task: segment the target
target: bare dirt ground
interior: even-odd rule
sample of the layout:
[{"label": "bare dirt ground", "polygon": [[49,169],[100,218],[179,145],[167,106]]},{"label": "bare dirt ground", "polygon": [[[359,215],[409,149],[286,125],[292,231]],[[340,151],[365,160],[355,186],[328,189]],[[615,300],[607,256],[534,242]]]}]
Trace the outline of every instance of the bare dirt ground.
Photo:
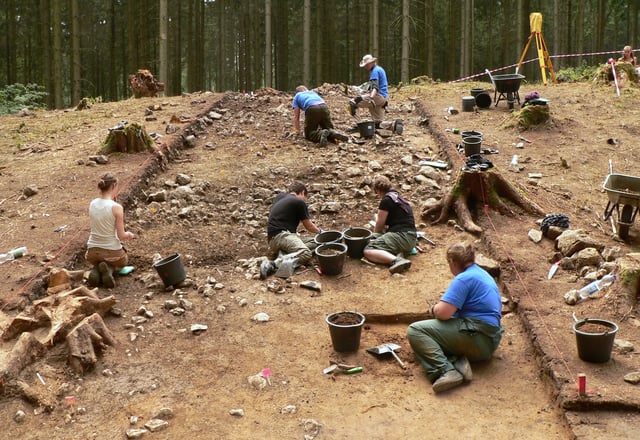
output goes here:
[{"label": "bare dirt ground", "polygon": [[[53,403],[48,409],[8,393],[0,401],[0,421],[8,439],[126,438],[127,430],[140,428],[163,408],[172,409],[167,428],[144,434],[145,439],[241,439],[245,438],[302,439],[435,438],[510,438],[523,433],[528,438],[634,438],[639,420],[637,387],[622,380],[625,374],[640,370],[637,353],[617,353],[605,364],[586,364],[577,355],[572,315],[613,320],[620,325],[617,337],[637,344],[639,333],[634,293],[620,286],[603,297],[569,307],[561,296],[582,283],[577,273],[560,269],[551,281],[546,277],[556,249],[550,239],[535,245],[526,235],[538,219],[514,207],[514,217],[479,208],[473,212],[484,233],[475,236],[456,227],[456,221],[432,226],[430,218],[418,220],[420,229],[437,245],[421,244],[426,252],[411,257],[414,265],[406,274],[391,276],[387,269],[348,259],[342,277],[321,276],[311,269],[296,273],[282,293],[275,293],[243,261],[266,254],[265,224],[271,198],[296,178],[311,186],[310,206],[317,223],[326,230],[362,226],[372,219],[377,203],[365,185],[378,171],[388,174],[413,204],[418,217],[424,200],[443,197],[454,183],[459,167],[437,172],[437,187],[416,180],[420,167],[414,155],[454,162],[447,154],[460,139],[445,128],[474,129],[484,132],[484,146],[500,152],[486,156],[509,181],[546,212],[568,214],[572,229],[581,228],[606,247],[620,246],[625,253],[637,252],[640,236],[635,224],[626,243],[613,238],[609,222],[602,219],[608,195],[600,189],[611,159],[616,172],[636,176],[637,89],[627,86],[619,99],[610,85],[588,83],[552,85],[522,84],[520,96],[535,90],[550,101],[551,121],[521,132],[505,102],[484,110],[448,115],[446,107],[461,108],[461,97],[488,83],[424,84],[393,91],[389,116],[405,120],[405,133],[359,143],[357,134],[347,143],[320,148],[292,134],[291,95],[272,91],[254,96],[210,93],[99,104],[86,111],[37,112],[31,117],[0,117],[0,251],[27,245],[28,256],[0,266],[2,280],[0,325],[4,328],[32,301],[45,295],[44,278],[48,268],[89,269],[83,258],[88,231],[87,205],[97,194],[97,176],[108,171],[119,176],[127,226],[140,237],[127,245],[134,273],[118,279],[116,289],[98,289],[99,296],[116,295],[119,314],[106,314],[105,321],[118,343],[102,352],[94,369],[79,377],[68,367],[66,343],[55,344],[44,358],[24,369],[19,379]],[[436,397],[405,339],[406,325],[365,324],[358,353],[334,353],[324,316],[342,310],[378,313],[422,312],[439,298],[451,279],[443,254],[449,244],[460,240],[474,240],[479,252],[499,262],[505,307],[503,341],[491,362],[473,365],[473,382]],[[88,157],[97,153],[109,129],[122,120],[142,123],[148,133],[158,133],[164,161],[155,154],[114,154],[106,165],[86,166]],[[180,254],[190,282],[178,289],[164,289],[152,266],[154,255]],[[345,129],[355,123],[344,108],[348,99],[343,87],[327,85],[321,89],[338,128]],[[377,359],[364,350],[384,342],[396,342],[409,369],[404,370],[391,358]],[[362,366],[364,372],[352,375],[323,375],[332,360]],[[174,197],[178,173],[190,176],[193,195]],[[250,384],[248,377],[270,368],[270,384],[260,390]],[[306,279],[323,283],[320,296],[297,285]],[[586,373],[588,397],[577,396],[577,373]],[[182,300],[186,311],[176,316],[166,309],[167,300]],[[170,194],[168,202],[148,203],[148,196],[163,189]],[[213,110],[223,117],[205,125],[194,119]],[[508,171],[513,154],[519,154],[521,172]],[[195,146],[184,148],[181,135],[196,134]],[[261,311],[270,315],[270,322],[253,322],[252,317]],[[209,329],[196,335],[189,330],[192,324],[206,324]],[[20,197],[28,184],[40,190],[29,198]],[[12,349],[16,339],[2,342],[2,357]],[[156,120],[145,120],[145,109],[155,106]],[[338,201],[342,208],[330,213],[322,206]],[[178,133],[166,135],[167,124],[180,126]],[[532,141],[517,149],[518,135]],[[243,416],[229,414],[233,409],[243,409]],[[153,312],[141,320],[141,308]]]}]

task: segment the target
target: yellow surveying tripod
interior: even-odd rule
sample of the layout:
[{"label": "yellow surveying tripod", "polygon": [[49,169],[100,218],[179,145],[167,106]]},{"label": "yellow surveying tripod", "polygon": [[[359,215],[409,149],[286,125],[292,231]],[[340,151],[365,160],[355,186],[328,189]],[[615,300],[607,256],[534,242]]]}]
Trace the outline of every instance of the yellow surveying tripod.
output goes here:
[{"label": "yellow surveying tripod", "polygon": [[518,72],[530,46],[532,39],[535,38],[541,72],[544,85],[547,85],[546,70],[544,69],[548,68],[551,77],[554,83],[557,83],[557,81],[546,44],[542,34],[542,13],[530,13],[530,25],[531,33],[518,64],[516,69],[516,73]]}]

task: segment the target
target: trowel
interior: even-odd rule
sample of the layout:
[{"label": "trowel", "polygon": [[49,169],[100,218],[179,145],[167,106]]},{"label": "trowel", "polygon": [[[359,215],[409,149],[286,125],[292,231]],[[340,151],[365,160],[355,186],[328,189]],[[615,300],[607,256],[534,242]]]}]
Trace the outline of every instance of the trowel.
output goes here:
[{"label": "trowel", "polygon": [[403,369],[406,369],[407,367],[394,351],[401,348],[398,344],[392,343],[385,343],[376,347],[370,348],[366,350],[368,352],[377,356],[380,356],[389,353],[391,353]]}]

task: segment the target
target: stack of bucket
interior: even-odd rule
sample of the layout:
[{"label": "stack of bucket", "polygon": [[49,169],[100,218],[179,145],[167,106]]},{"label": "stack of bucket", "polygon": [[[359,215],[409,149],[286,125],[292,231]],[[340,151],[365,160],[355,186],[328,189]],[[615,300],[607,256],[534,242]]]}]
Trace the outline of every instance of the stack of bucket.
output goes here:
[{"label": "stack of bucket", "polygon": [[462,131],[461,133],[464,150],[467,157],[477,154],[480,154],[482,145],[483,136],[482,132],[470,130],[466,131]]}]

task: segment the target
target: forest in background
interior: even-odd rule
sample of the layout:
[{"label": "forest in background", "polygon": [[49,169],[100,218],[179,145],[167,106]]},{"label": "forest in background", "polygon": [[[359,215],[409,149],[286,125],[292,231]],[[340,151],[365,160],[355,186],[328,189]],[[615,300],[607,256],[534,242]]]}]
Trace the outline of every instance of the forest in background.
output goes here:
[{"label": "forest in background", "polygon": [[[289,91],[302,82],[312,87],[327,83],[361,84],[368,79],[367,73],[357,65],[364,54],[372,53],[386,70],[390,84],[406,83],[412,78],[425,75],[435,80],[448,81],[517,63],[531,35],[529,16],[533,11],[543,14],[542,33],[556,71],[566,67],[604,63],[611,56],[617,57],[624,45],[638,45],[638,0],[207,0],[2,0],[0,15],[0,59],[4,61],[0,74],[0,88],[16,83],[41,85],[47,93],[47,108],[62,108],[77,104],[82,97],[91,97],[111,101],[130,97],[128,77],[139,69],[148,69],[166,85],[166,95],[205,90],[224,91],[248,91],[266,87]],[[541,79],[534,40],[524,60],[537,60],[526,64],[520,72],[535,81]]]}]

